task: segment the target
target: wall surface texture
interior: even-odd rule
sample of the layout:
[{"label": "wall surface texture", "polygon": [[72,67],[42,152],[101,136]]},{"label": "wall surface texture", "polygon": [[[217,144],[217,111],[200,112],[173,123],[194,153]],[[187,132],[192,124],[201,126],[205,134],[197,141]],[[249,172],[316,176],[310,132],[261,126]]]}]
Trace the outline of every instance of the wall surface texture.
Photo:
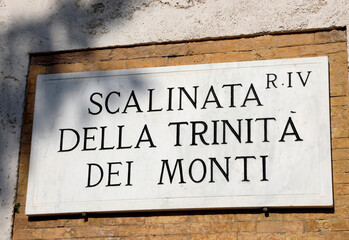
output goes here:
[{"label": "wall surface texture", "polygon": [[[95,238],[128,239],[282,239],[349,239],[349,153],[349,129],[347,55],[346,30],[333,30],[304,33],[274,35],[220,40],[200,41],[192,41],[180,43],[154,44],[122,48],[114,48],[51,54],[41,54],[32,56],[29,72],[21,144],[18,185],[16,202],[20,204],[19,213],[15,214],[13,239],[54,239]],[[24,213],[27,185],[35,95],[37,74],[77,72],[166,66],[257,60],[308,57],[329,56],[331,120],[332,157],[335,209],[286,209],[272,210],[268,217],[260,210],[232,210],[169,212],[94,214],[88,214],[88,220],[78,216],[35,217],[30,219]]]},{"label": "wall surface texture", "polygon": [[[126,1],[100,0],[0,0],[0,139],[0,231],[2,240],[11,238],[12,222],[18,172],[18,166],[25,93],[30,53],[130,45],[148,43],[156,43],[176,41],[191,41],[197,39],[232,37],[247,35],[253,36],[284,32],[312,31],[318,29],[345,27],[349,25],[349,2],[345,0],[316,0],[312,1],[294,0],[279,1],[273,0],[178,0],[174,1],[158,0],[130,0]],[[204,45],[198,53],[178,49],[164,55],[181,55],[191,58],[177,64],[191,64],[209,60],[200,60],[205,54]],[[101,61],[99,68],[95,66],[97,63],[83,64],[76,61],[72,65],[66,66],[74,71],[113,68],[105,66],[108,61]],[[269,45],[269,50],[258,54],[263,58],[272,58],[279,55]],[[135,67],[140,60],[131,61],[124,59],[116,64],[127,64],[126,68]],[[181,57],[167,59],[165,65],[176,65]],[[233,61],[256,59],[256,57],[247,57],[228,58]],[[155,55],[149,44],[146,57]],[[298,47],[299,54],[304,54],[305,49]],[[331,36],[331,39],[321,41],[338,41]],[[346,116],[347,112],[346,107],[341,115]],[[162,56],[158,63],[150,65],[161,65]],[[337,45],[333,43],[330,47],[336,49]],[[287,56],[287,49],[285,55],[279,57],[291,57],[295,55]],[[313,54],[321,54],[322,49]],[[348,91],[345,88],[337,91]],[[340,42],[344,44],[342,35]],[[213,62],[226,60],[211,60]],[[221,53],[224,59],[226,54]],[[347,74],[347,69],[342,74]],[[159,55],[164,56],[163,52]]]}]

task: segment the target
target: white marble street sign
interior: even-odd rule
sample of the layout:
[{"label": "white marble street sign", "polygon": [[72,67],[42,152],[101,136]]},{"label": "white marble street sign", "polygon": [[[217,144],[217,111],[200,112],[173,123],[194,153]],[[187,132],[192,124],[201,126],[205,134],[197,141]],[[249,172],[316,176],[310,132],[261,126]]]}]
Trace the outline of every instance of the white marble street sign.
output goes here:
[{"label": "white marble street sign", "polygon": [[332,192],[328,62],[327,57],[305,58],[210,64],[94,72],[42,75],[38,76],[37,85],[26,211],[26,215],[58,214],[67,213],[190,209],[270,207],[328,207],[333,205]]}]

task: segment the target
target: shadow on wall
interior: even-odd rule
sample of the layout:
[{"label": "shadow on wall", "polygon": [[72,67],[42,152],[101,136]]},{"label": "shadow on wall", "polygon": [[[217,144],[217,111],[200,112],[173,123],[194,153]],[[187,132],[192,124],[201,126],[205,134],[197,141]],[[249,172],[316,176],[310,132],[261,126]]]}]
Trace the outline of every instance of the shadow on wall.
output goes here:
[{"label": "shadow on wall", "polygon": [[[94,45],[94,41],[104,35],[108,34],[112,28],[121,25],[126,25],[132,18],[133,13],[147,7],[154,1],[148,0],[133,0],[129,1],[117,0],[58,0],[53,1],[22,1],[24,6],[15,6],[19,8],[46,8],[50,12],[40,12],[41,15],[29,17],[23,16],[10,16],[10,23],[0,22],[1,55],[0,60],[0,207],[1,216],[0,221],[11,222],[17,178],[16,174],[18,161],[19,143],[21,132],[24,102],[29,60],[29,52],[46,52],[71,49],[87,48]],[[60,108],[60,102],[50,102],[50,108]],[[10,4],[0,0],[0,10]],[[44,6],[36,5],[41,2]],[[23,205],[20,211],[24,211]]]},{"label": "shadow on wall", "polygon": [[[54,6],[46,16],[39,19],[39,17],[29,21],[18,19],[18,23],[11,25],[11,27],[3,36],[0,42],[7,42],[1,50],[2,54],[0,66],[4,66],[0,76],[0,186],[0,200],[7,202],[12,209],[14,196],[11,191],[4,191],[4,187],[16,189],[16,181],[15,172],[17,168],[18,154],[18,145],[21,129],[23,105],[26,79],[23,77],[27,72],[28,63],[29,59],[28,52],[47,52],[68,49],[86,48],[94,45],[95,40],[109,32],[111,28],[121,25],[125,25],[129,23],[133,13],[146,7],[155,1],[147,0],[56,0]],[[50,107],[59,109],[61,102],[53,102],[49,95],[46,101]],[[231,210],[230,213],[259,213],[260,210]],[[143,79],[133,79],[132,84],[138,84]],[[156,214],[160,215],[169,213],[144,213],[144,215]],[[313,211],[326,212],[326,210],[306,210]],[[181,214],[188,214],[187,213],[173,213],[174,215]],[[106,91],[110,90],[105,85]],[[23,205],[20,211],[24,211]],[[40,0],[44,3],[49,1]],[[2,216],[3,219],[9,216]],[[14,171],[9,173],[9,169]]]}]

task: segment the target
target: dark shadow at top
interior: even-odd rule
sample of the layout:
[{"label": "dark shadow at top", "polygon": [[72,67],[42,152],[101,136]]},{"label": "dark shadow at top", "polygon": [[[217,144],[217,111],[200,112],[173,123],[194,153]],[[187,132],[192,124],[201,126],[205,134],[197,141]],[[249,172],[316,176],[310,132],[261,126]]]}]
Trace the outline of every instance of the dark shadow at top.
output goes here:
[{"label": "dark shadow at top", "polygon": [[[22,113],[18,114],[18,109],[22,109],[18,105],[23,103],[24,92],[26,83],[22,73],[24,73],[28,66],[23,66],[28,62],[18,60],[24,57],[30,58],[28,53],[39,52],[37,51],[47,52],[72,49],[87,48],[94,45],[93,40],[108,33],[112,27],[123,25],[132,18],[133,13],[149,1],[145,0],[133,1],[111,0],[94,0],[88,1],[74,0],[61,0],[56,2],[56,5],[45,15],[31,18],[25,17],[22,19],[17,18],[0,37],[0,41],[8,43],[6,51],[2,52],[2,58],[6,63],[5,70],[0,73],[1,81],[0,100],[3,104],[3,109],[0,108],[0,120],[4,129],[0,129],[0,147],[5,150],[0,152],[0,193],[1,199],[7,199],[10,203],[13,197],[9,191],[4,191],[5,186],[9,185],[8,174],[9,161],[12,161],[11,144],[8,140],[7,134],[17,130],[17,133],[12,133],[16,136],[19,135],[18,131],[22,121]],[[60,102],[49,102],[48,97],[47,101],[51,108],[60,109]],[[137,79],[137,84],[141,79]],[[27,43],[23,46],[23,42]]]}]

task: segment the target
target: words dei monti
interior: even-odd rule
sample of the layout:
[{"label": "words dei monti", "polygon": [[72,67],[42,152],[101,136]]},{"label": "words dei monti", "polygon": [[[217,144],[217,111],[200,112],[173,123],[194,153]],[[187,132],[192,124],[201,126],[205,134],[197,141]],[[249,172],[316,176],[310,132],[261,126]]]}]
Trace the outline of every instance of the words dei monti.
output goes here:
[{"label": "words dei monti", "polygon": [[[208,86],[204,92],[199,86],[181,87],[169,87],[165,89],[165,98],[160,102],[154,101],[157,92],[157,88],[144,89],[142,93],[147,96],[147,102],[139,101],[138,92],[131,90],[123,92],[117,89],[106,92],[94,92],[89,95],[87,112],[91,117],[101,114],[106,114],[113,116],[120,114],[152,114],[158,112],[180,112],[189,108],[193,111],[203,111],[211,109],[260,107],[264,106],[263,101],[253,83],[245,85],[241,83]],[[209,120],[172,121],[165,123],[172,135],[166,136],[175,148],[212,145],[268,143],[273,139],[281,143],[289,141],[303,142],[302,135],[297,129],[294,119],[290,116],[281,122],[274,116],[259,116],[255,118],[238,118],[216,119],[212,116]],[[152,136],[152,129],[151,122],[147,122],[133,142],[125,142],[124,137],[128,131],[133,131],[132,127],[124,124],[93,126],[88,126],[77,129],[67,127],[58,129],[59,144],[57,153],[66,154],[72,151],[107,151],[157,148],[161,142]],[[216,174],[220,174],[228,183],[230,179],[229,170],[232,160],[243,161],[241,180],[249,183],[248,168],[248,161],[260,159],[261,174],[259,180],[268,182],[267,171],[268,154],[263,154],[256,156],[247,154],[236,156],[225,156],[223,160],[212,157],[205,159],[189,159],[179,158],[172,160],[165,158],[156,160],[161,164],[157,185],[178,183],[183,184],[189,181],[196,183],[206,182],[215,183],[214,168]],[[88,178],[86,187],[95,187],[105,182],[105,186],[132,186],[132,167],[135,162],[131,160],[123,162],[108,162],[105,167],[98,163],[87,163]],[[200,167],[203,173],[198,176],[193,173],[195,167]],[[125,179],[118,179],[120,170],[127,173]],[[274,126],[277,124],[283,127],[281,132],[276,132]],[[92,181],[91,175],[97,172],[100,176]],[[224,99],[219,95],[223,92],[217,89],[226,89]],[[256,131],[260,131],[258,135],[263,137],[258,139],[253,136]],[[268,87],[275,85],[273,81],[268,78]],[[191,134],[184,140],[180,137],[184,134]],[[65,141],[66,138],[75,139],[72,141]],[[122,103],[121,98],[128,99]],[[112,134],[113,138],[105,138]],[[186,169],[183,165],[186,160]]]}]

